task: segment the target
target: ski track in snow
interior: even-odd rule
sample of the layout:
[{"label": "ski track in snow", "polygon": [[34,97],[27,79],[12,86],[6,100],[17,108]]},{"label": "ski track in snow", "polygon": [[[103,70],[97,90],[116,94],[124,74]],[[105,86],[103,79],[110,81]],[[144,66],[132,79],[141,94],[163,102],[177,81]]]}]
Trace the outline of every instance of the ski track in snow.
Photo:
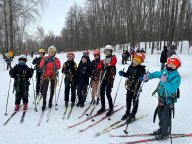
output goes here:
[{"label": "ski track in snow", "polygon": [[[10,121],[6,126],[2,126],[5,121],[10,115],[14,109],[14,103],[15,97],[13,93],[13,78],[11,81],[10,95],[8,109],[8,116],[4,116],[9,82],[10,78],[8,72],[4,70],[4,63],[1,56],[0,59],[0,82],[1,80],[0,89],[1,94],[0,115],[0,143],[3,144],[51,144],[61,144],[65,143],[70,144],[102,144],[124,142],[139,140],[139,137],[125,138],[111,138],[107,133],[95,138],[95,134],[111,124],[115,121],[120,119],[125,112],[125,108],[112,116],[111,121],[105,120],[84,132],[80,133],[78,131],[93,123],[91,120],[85,123],[68,130],[67,127],[68,126],[86,118],[86,116],[78,120],[78,118],[89,104],[91,97],[90,90],[84,108],[80,108],[74,107],[74,109],[69,120],[65,118],[63,121],[62,116],[64,109],[64,83],[62,86],[58,104],[58,110],[56,111],[54,106],[52,109],[49,122],[46,122],[47,114],[48,111],[46,110],[40,126],[38,128],[37,123],[40,115],[41,107],[41,102],[38,106],[38,112],[34,112],[33,95],[33,89],[32,80],[31,82],[29,94],[29,107],[25,117],[24,122],[20,125],[20,119],[23,111],[19,111]],[[179,70],[182,77],[182,81],[180,87],[181,95],[175,107],[175,118],[172,122],[172,133],[191,133],[192,119],[191,113],[192,109],[191,102],[192,102],[191,91],[191,85],[192,79],[191,74],[192,70],[191,59],[191,55],[182,54],[184,55],[179,55],[182,61],[182,66]],[[152,80],[144,84],[140,98],[139,108],[137,116],[148,114],[148,116],[129,125],[128,130],[129,134],[145,133],[149,133],[158,128],[158,119],[156,119],[156,124],[152,123],[154,110],[157,104],[157,97],[152,97],[151,95],[158,83],[158,79]],[[157,62],[157,58],[160,57],[156,54],[152,55],[147,54],[145,64],[147,69],[151,72],[161,69]],[[112,92],[113,99],[114,99],[120,78],[121,77],[117,73],[125,67],[126,71],[130,63],[129,61],[127,65],[121,65],[121,55],[117,52],[116,55],[118,57],[117,72],[114,85]],[[125,78],[122,78],[116,102],[119,106],[125,105],[126,91],[124,86]],[[173,144],[192,144],[192,138],[182,138],[180,139],[173,139]],[[117,129],[110,132],[112,134],[123,134],[124,127]],[[62,65],[66,60],[66,54],[57,54],[56,56],[60,58]],[[78,64],[83,52],[76,52],[75,62]],[[157,141],[151,143],[155,144],[170,144],[170,139],[163,141]],[[27,64],[31,67],[32,58],[28,58]],[[14,64],[17,63],[17,56],[14,60]],[[33,79],[35,84],[36,82],[34,73]],[[95,118],[96,121],[104,115]],[[90,53],[91,59],[93,59],[92,52]],[[60,76],[59,80],[61,80],[62,75],[60,71]],[[57,95],[59,90],[59,86],[57,86]],[[106,106],[108,106],[107,99],[106,101]],[[100,106],[97,106],[97,110],[101,107]]]}]

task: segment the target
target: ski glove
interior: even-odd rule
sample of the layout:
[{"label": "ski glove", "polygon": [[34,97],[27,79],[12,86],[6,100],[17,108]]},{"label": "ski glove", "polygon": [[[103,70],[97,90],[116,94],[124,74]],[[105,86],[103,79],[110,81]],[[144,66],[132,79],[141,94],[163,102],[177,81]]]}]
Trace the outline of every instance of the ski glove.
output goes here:
[{"label": "ski glove", "polygon": [[150,79],[149,78],[147,74],[146,73],[143,77],[144,82],[146,82]]},{"label": "ski glove", "polygon": [[145,77],[141,76],[139,78],[140,81],[143,81],[145,79],[143,78]]},{"label": "ski glove", "polygon": [[160,79],[162,83],[163,82],[166,82],[167,80],[167,76],[163,75],[162,75]]},{"label": "ski glove", "polygon": [[123,76],[124,71],[123,73],[123,71],[119,71],[119,76]]}]

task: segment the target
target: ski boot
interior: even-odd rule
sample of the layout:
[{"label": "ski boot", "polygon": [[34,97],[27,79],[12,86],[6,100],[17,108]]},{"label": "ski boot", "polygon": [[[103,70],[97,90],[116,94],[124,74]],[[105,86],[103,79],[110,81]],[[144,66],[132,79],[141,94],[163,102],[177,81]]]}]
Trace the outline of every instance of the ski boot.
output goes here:
[{"label": "ski boot", "polygon": [[81,109],[82,108],[84,107],[84,103],[83,101],[80,105]]},{"label": "ski boot", "polygon": [[111,116],[113,112],[113,109],[111,107],[108,112],[107,111],[106,116]]},{"label": "ski boot", "polygon": [[97,111],[97,114],[100,114],[104,112],[105,111],[105,107],[101,107],[101,109]]},{"label": "ski boot", "polygon": [[14,108],[15,111],[19,111],[20,107],[19,103],[18,105],[17,103],[15,106],[15,110]]},{"label": "ski boot", "polygon": [[163,134],[159,134],[155,136],[156,141],[157,140],[161,140],[169,138],[169,134],[168,133],[164,135]]},{"label": "ski boot", "polygon": [[52,101],[49,101],[49,105],[48,105],[50,109],[52,106]]},{"label": "ski boot", "polygon": [[28,103],[24,103],[23,110],[26,111],[28,107]]},{"label": "ski boot", "polygon": [[155,131],[154,130],[152,134],[155,135],[159,135],[161,132],[161,130],[159,129]]},{"label": "ski boot", "polygon": [[130,113],[126,112],[122,117],[121,119],[122,121],[127,119],[129,117]]},{"label": "ski boot", "polygon": [[72,102],[71,105],[72,108],[75,104],[75,102]]},{"label": "ski boot", "polygon": [[44,111],[46,107],[46,105],[43,105],[42,107],[42,111]]}]

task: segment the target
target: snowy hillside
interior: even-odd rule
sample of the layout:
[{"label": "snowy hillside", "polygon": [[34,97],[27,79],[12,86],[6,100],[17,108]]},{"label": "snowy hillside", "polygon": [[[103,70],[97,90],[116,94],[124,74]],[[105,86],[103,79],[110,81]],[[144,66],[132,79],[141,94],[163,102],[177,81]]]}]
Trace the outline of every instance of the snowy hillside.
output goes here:
[{"label": "snowy hillside", "polygon": [[[6,119],[10,116],[14,109],[14,103],[15,97],[12,93],[13,89],[13,78],[11,81],[11,85],[8,109],[8,116],[4,116],[8,89],[10,77],[9,76],[8,71],[4,70],[4,63],[1,56],[0,59],[0,91],[1,95],[0,100],[0,125],[0,143],[3,144],[101,144],[125,142],[141,139],[143,139],[138,137],[132,138],[113,138],[106,134],[96,137],[94,135],[117,120],[120,120],[125,111],[125,108],[112,116],[110,121],[106,119],[100,123],[84,132],[79,133],[79,130],[84,128],[90,124],[94,123],[91,120],[72,129],[67,129],[67,126],[71,125],[86,118],[86,116],[78,120],[78,118],[89,104],[91,99],[90,91],[84,108],[79,108],[75,107],[69,120],[63,120],[62,118],[64,106],[64,84],[62,85],[57,112],[53,107],[49,122],[46,122],[47,111],[46,111],[41,124],[38,128],[37,124],[40,116],[41,104],[38,107],[38,112],[34,112],[33,95],[33,89],[32,80],[31,82],[29,94],[29,107],[25,117],[24,123],[20,124],[20,120],[22,113],[21,109],[6,126],[2,126]],[[182,77],[182,81],[180,87],[181,95],[175,107],[175,118],[172,125],[172,133],[191,133],[192,119],[192,98],[191,93],[192,71],[191,56],[184,52],[185,54],[179,55],[182,61],[182,66],[179,70]],[[139,108],[137,116],[148,115],[143,118],[129,125],[129,134],[146,133],[150,133],[158,128],[158,120],[156,120],[156,124],[152,123],[154,111],[157,104],[157,97],[152,97],[151,94],[156,88],[159,79],[155,80],[152,80],[144,84],[140,99]],[[152,72],[160,69],[159,60],[159,55],[157,54],[151,55],[147,53],[145,62],[143,63],[150,72]],[[119,90],[116,103],[118,107],[125,106],[126,92],[124,85],[125,79],[123,77]],[[192,137],[187,138],[173,139],[173,144],[192,144]],[[121,54],[117,52],[116,55],[118,57],[117,72],[123,68],[127,69],[128,65],[121,65]],[[117,73],[112,93],[114,99],[118,85],[121,77]],[[123,134],[124,127],[111,131],[110,134]],[[66,60],[66,53],[56,55],[63,64]],[[82,52],[76,52],[75,60],[78,64],[82,55]],[[170,144],[170,139],[152,143],[156,144]],[[27,64],[32,67],[32,58],[28,58]],[[13,65],[17,64],[17,56],[14,60]],[[95,118],[95,121],[101,118],[103,115]],[[91,59],[93,59],[92,52],[90,53]],[[33,79],[35,84],[36,83],[34,74]],[[57,88],[57,94],[59,90],[59,85]],[[60,82],[62,76],[60,72]],[[107,100],[105,105],[108,106]],[[99,109],[100,105],[96,107]],[[103,54],[101,58],[104,58]]]}]

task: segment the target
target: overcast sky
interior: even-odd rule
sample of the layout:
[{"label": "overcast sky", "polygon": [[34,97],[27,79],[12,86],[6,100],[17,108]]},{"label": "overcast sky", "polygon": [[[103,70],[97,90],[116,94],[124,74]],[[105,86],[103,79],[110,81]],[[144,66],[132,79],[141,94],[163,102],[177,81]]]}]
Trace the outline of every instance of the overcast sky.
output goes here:
[{"label": "overcast sky", "polygon": [[42,15],[39,22],[39,26],[42,26],[44,29],[46,34],[50,31],[54,31],[52,32],[56,35],[59,35],[61,30],[64,26],[65,18],[69,9],[75,2],[79,5],[83,6],[86,0],[49,0],[48,6],[47,6],[42,14]]}]

